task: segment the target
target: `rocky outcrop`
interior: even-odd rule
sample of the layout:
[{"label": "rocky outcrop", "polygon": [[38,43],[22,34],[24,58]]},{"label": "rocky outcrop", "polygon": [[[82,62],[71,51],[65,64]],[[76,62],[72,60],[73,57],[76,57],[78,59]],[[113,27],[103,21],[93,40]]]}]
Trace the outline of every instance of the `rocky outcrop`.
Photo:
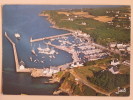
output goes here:
[{"label": "rocky outcrop", "polygon": [[[68,70],[67,72],[61,73],[63,74],[59,76],[61,77],[56,76],[56,79],[57,77],[60,81],[60,85],[59,90],[60,91],[64,92],[70,95],[79,95],[83,96],[88,95],[96,95],[96,92],[93,90],[89,88],[80,82],[75,80],[75,78],[71,73],[70,74]],[[87,91],[91,91],[91,93],[89,92]]]}]

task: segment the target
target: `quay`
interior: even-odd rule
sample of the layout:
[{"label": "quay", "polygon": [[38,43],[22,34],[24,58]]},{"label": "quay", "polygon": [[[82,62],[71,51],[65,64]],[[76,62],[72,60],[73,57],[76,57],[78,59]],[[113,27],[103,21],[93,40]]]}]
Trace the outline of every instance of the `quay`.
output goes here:
[{"label": "quay", "polygon": [[36,42],[49,39],[56,38],[64,36],[72,35],[72,33],[67,33],[65,34],[57,35],[53,36],[40,38],[36,39],[32,39],[31,37],[30,42]]}]

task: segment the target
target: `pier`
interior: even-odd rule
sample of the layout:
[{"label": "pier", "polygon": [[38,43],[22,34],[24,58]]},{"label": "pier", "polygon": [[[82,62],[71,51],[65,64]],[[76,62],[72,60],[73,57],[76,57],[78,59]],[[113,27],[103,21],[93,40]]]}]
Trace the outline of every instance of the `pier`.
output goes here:
[{"label": "pier", "polygon": [[40,38],[36,39],[33,39],[31,38],[30,42],[36,42],[49,39],[56,38],[64,36],[72,35],[72,33],[65,33],[67,34],[58,35],[47,37]]}]

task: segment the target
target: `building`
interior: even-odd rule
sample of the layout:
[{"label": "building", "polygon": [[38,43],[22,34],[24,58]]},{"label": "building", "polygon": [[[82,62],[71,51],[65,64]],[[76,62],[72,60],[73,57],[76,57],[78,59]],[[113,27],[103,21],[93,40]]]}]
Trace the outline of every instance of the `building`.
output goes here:
[{"label": "building", "polygon": [[125,65],[130,66],[130,61],[128,60],[121,62]]},{"label": "building", "polygon": [[24,65],[20,65],[20,70],[21,70],[25,69]]},{"label": "building", "polygon": [[75,19],[71,18],[68,18],[69,21],[73,21]]},{"label": "building", "polygon": [[84,25],[86,25],[86,22],[82,22],[81,24]]},{"label": "building", "polygon": [[61,70],[57,67],[51,67],[49,68],[45,68],[43,72],[45,74],[51,76],[49,75],[53,76],[51,75],[57,73]]},{"label": "building", "polygon": [[130,50],[130,47],[127,47],[127,51],[130,52],[131,48]]},{"label": "building", "polygon": [[65,15],[68,16],[69,16],[69,14]]},{"label": "building", "polygon": [[113,74],[118,74],[119,72],[119,70],[117,66],[113,66],[109,68],[109,71]]},{"label": "building", "polygon": [[116,60],[112,60],[111,63],[112,66],[116,66],[120,64],[121,63],[117,60],[119,59],[114,59]]},{"label": "building", "polygon": [[123,48],[123,44],[117,44],[117,48],[120,49],[118,48]]},{"label": "building", "polygon": [[71,67],[70,68],[83,66],[83,63],[75,62],[70,65]]},{"label": "building", "polygon": [[21,70],[25,69],[25,64],[21,59],[20,64],[19,70],[20,69]]},{"label": "building", "polygon": [[110,43],[110,48],[112,48],[116,47],[116,43]]}]

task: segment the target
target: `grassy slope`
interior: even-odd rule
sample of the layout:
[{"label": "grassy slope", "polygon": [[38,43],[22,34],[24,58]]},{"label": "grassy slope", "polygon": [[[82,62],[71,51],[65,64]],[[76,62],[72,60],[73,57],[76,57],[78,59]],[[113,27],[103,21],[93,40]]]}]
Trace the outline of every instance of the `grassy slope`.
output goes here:
[{"label": "grassy slope", "polygon": [[[108,59],[103,59],[95,61],[92,61],[85,64],[87,65],[83,67],[75,68],[73,69],[78,76],[83,79],[87,81],[87,80],[100,87],[106,90],[107,91],[111,91],[115,89],[119,86],[122,87],[129,84],[130,80],[129,67],[121,65],[117,67],[121,68],[120,69],[120,72],[124,74],[119,74],[115,75],[108,71],[101,72],[102,70],[101,66],[104,66],[109,64],[111,58],[106,58]],[[62,80],[63,78],[63,81],[61,85],[61,88],[72,92],[73,95],[102,95],[97,93],[92,89],[91,89],[84,85],[80,83],[77,84],[73,75],[68,72],[66,72],[63,76],[63,73],[61,72],[59,72],[58,75]],[[130,95],[128,94],[120,94],[123,95]],[[107,69],[107,66],[106,67]]]}]

